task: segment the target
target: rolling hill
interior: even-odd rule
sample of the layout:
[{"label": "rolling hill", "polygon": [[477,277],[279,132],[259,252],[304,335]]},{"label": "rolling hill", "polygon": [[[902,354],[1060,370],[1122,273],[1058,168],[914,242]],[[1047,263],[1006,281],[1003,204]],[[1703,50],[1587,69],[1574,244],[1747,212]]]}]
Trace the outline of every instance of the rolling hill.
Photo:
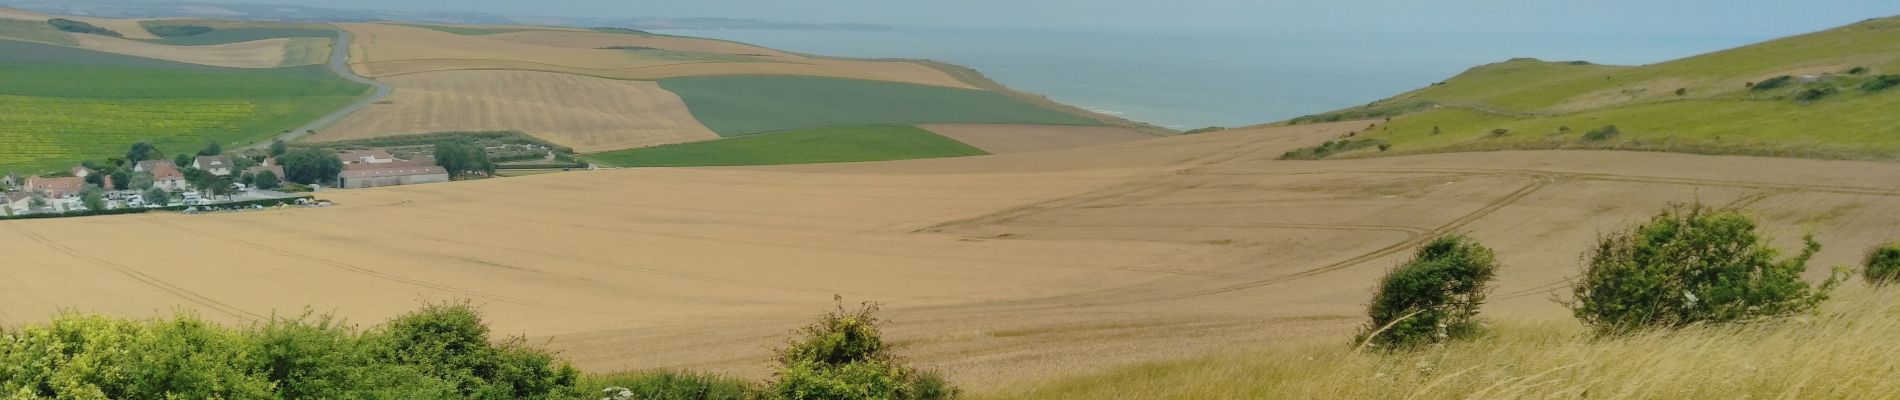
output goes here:
[{"label": "rolling hill", "polygon": [[[1434,85],[1360,107],[1294,119],[1294,123],[1366,118],[1392,118],[1389,125],[1358,135],[1355,140],[1379,140],[1389,145],[1384,155],[1507,149],[1621,149],[1848,159],[1893,160],[1900,157],[1900,114],[1890,112],[1900,104],[1900,69],[1900,17],[1869,20],[1839,28],[1651,65],[1616,66],[1520,59],[1478,67]],[[1368,147],[1342,156],[1373,156],[1382,152]]]}]

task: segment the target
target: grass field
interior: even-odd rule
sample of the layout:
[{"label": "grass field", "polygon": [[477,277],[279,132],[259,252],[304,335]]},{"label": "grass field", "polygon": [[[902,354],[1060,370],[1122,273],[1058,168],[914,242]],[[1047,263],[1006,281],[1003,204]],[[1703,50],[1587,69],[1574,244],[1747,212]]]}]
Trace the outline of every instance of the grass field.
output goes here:
[{"label": "grass field", "polygon": [[[1678,151],[1701,153],[1888,160],[1900,158],[1900,113],[1889,112],[1900,103],[1900,90],[1864,91],[1859,86],[1882,74],[1900,74],[1900,41],[1893,36],[1900,28],[1900,17],[1866,21],[1845,27],[1657,64],[1635,67],[1520,59],[1477,67],[1439,84],[1360,107],[1295,120],[1300,121],[1402,115],[1385,128],[1367,134],[1393,144],[1389,154],[1504,149],[1597,148]],[[1770,90],[1752,90],[1751,85],[1777,76],[1820,76],[1820,82],[1792,84]],[[1616,125],[1622,134],[1614,138],[1584,139],[1582,133],[1610,125]],[[1800,97],[1808,92],[1824,93],[1818,101]],[[1865,68],[1862,74],[1847,74],[1856,67]],[[1509,131],[1502,135],[1491,134],[1500,129]],[[1378,152],[1360,151],[1359,157]]]},{"label": "grass field", "polygon": [[415,27],[468,36],[477,36],[516,32],[527,31],[532,29],[516,28],[504,28],[488,27],[445,25],[417,24],[395,24],[397,25]]},{"label": "grass field", "polygon": [[1035,106],[992,92],[848,79],[781,76],[728,76],[665,79],[660,81],[661,86],[679,95],[699,121],[724,137],[812,127],[876,124],[965,123],[1014,123],[1060,125],[1099,125],[1096,121]]},{"label": "grass field", "polygon": [[259,70],[218,68],[109,54],[58,46],[0,41],[0,53],[9,54],[0,64],[0,142],[13,144],[0,149],[0,170],[24,172],[56,171],[78,161],[120,154],[134,141],[151,140],[169,153],[202,147],[208,139],[229,145],[260,141],[345,105],[368,89],[331,76],[323,66]]},{"label": "grass field", "polygon": [[720,140],[600,153],[584,156],[588,161],[610,166],[625,167],[673,167],[801,164],[874,161],[983,155],[988,153],[965,144],[916,127],[900,125],[874,125],[804,129]]},{"label": "grass field", "polygon": [[1354,354],[1342,340],[1322,341],[1185,360],[1152,363],[1008,390],[980,398],[991,400],[1136,399],[1303,399],[1324,398],[1409,399],[1642,398],[1712,399],[1763,398],[1894,398],[1900,395],[1900,386],[1866,380],[1900,368],[1900,361],[1885,352],[1900,343],[1891,333],[1900,328],[1900,291],[1865,291],[1837,301],[1820,315],[1754,325],[1693,328],[1678,332],[1660,332],[1596,341],[1575,323],[1510,321],[1496,324],[1490,336],[1475,341],[1395,355],[1370,352]]},{"label": "grass field", "polygon": [[0,39],[10,39],[69,45],[76,45],[77,43],[70,34],[53,28],[45,22],[7,19],[0,19]]}]

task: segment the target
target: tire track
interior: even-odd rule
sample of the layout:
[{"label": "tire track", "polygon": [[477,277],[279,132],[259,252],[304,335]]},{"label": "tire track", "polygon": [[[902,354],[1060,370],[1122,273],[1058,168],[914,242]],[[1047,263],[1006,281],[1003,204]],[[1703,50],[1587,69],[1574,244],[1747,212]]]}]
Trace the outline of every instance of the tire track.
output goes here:
[{"label": "tire track", "polygon": [[204,295],[176,285],[126,266],[90,256],[14,224],[0,223],[35,242],[42,244],[55,251],[80,260],[111,269],[139,282],[159,289],[180,298],[197,304],[205,308],[249,321],[263,320],[265,316],[247,311]]},{"label": "tire track", "polygon": [[153,223],[171,229],[204,237],[212,237],[237,243],[260,251],[313,262],[371,277],[404,284],[476,298],[534,307],[562,310],[568,309],[549,304],[449,286],[382,272],[342,262],[281,249],[243,239],[218,236],[157,219],[152,219]]}]

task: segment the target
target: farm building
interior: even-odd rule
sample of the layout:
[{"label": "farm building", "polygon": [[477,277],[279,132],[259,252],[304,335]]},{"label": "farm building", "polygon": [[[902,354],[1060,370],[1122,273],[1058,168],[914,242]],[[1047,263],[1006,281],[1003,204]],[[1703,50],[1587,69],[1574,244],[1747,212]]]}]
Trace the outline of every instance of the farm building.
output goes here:
[{"label": "farm building", "polygon": [[5,201],[0,203],[0,208],[6,208],[3,210],[5,215],[21,215],[30,213],[31,209],[31,200],[35,194],[22,191],[6,192],[0,199]]},{"label": "farm building", "polygon": [[389,152],[383,149],[366,149],[362,150],[353,150],[339,153],[339,158],[345,165],[358,164],[384,164],[391,163],[396,161],[395,157]]},{"label": "farm building", "polygon": [[338,187],[352,189],[417,184],[449,182],[448,172],[442,166],[398,166],[386,168],[363,168],[346,170],[339,175]]}]

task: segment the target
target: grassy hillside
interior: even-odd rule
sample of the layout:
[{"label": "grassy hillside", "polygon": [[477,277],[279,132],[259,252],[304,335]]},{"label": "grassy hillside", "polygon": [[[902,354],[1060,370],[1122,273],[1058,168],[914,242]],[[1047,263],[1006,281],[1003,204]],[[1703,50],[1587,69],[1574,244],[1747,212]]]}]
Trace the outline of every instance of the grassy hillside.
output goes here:
[{"label": "grassy hillside", "polygon": [[1900,291],[1861,292],[1839,301],[1823,315],[1760,324],[1707,327],[1598,340],[1573,323],[1516,322],[1499,324],[1490,338],[1395,355],[1373,352],[1353,353],[1343,337],[1336,341],[1276,347],[1188,360],[1147,364],[1006,391],[981,398],[996,399],[1189,399],[1344,398],[1385,399],[1655,398],[1694,399],[1779,398],[1894,398],[1900,395],[1900,386],[1884,383],[1881,378],[1900,367],[1900,358],[1890,357],[1890,349],[1900,343],[1892,333],[1900,329]]},{"label": "grassy hillside", "polygon": [[13,41],[0,41],[0,83],[0,144],[0,171],[32,172],[58,170],[78,161],[122,154],[128,144],[147,139],[169,152],[200,148],[208,140],[229,144],[250,143],[267,139],[345,105],[368,89],[334,77],[322,66],[256,70],[210,67],[97,52],[75,48]]},{"label": "grassy hillside", "polygon": [[983,155],[988,153],[965,144],[916,127],[900,125],[861,126],[817,128],[756,135],[729,139],[609,152],[585,156],[589,161],[611,166],[628,167],[658,167],[768,165],[872,161]]},{"label": "grassy hillside", "polygon": [[722,136],[735,136],[813,127],[879,124],[965,123],[1015,123],[1065,125],[1100,125],[1095,121],[1036,106],[992,92],[896,83],[832,78],[785,76],[720,76],[666,79],[659,81],[664,88],[679,95],[699,121]]},{"label": "grassy hillside", "polygon": [[[1887,18],[1659,64],[1633,67],[1520,59],[1478,67],[1432,86],[1361,107],[1294,119],[1294,123],[1397,116],[1389,125],[1363,135],[1393,144],[1389,153],[1405,153],[1505,149],[1586,148],[1657,150],[1709,153],[1888,160],[1900,157],[1900,113],[1889,112],[1900,104],[1900,91],[1881,87],[1880,81],[1900,78],[1900,18]],[[1586,132],[1616,125],[1617,135],[1585,137]],[[1346,154],[1369,155],[1376,149]],[[1818,81],[1804,82],[1803,76],[1813,76]]]}]

